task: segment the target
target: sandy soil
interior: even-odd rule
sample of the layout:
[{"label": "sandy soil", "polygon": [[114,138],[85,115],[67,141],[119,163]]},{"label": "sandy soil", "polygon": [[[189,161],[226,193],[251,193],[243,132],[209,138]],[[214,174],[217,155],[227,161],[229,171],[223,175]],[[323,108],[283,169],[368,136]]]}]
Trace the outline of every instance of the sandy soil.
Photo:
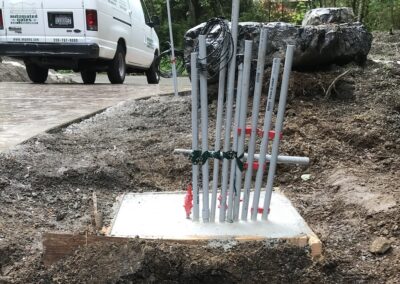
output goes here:
[{"label": "sandy soil", "polygon": [[[190,178],[190,163],[184,158],[171,155],[173,148],[188,148],[190,144],[190,98],[162,97],[121,104],[82,122],[38,136],[13,150],[0,156],[0,283],[194,283],[268,282],[273,283],[400,283],[400,93],[399,89],[400,73],[395,62],[378,63],[370,61],[363,68],[356,66],[333,67],[318,73],[293,73],[283,141],[281,151],[286,154],[310,156],[312,163],[309,168],[280,167],[276,183],[290,199],[324,243],[325,254],[323,260],[313,261],[309,258],[307,249],[299,249],[286,244],[256,242],[232,245],[227,248],[214,248],[208,242],[195,245],[174,244],[157,241],[133,240],[126,244],[95,245],[77,250],[75,254],[46,269],[41,262],[41,233],[49,231],[93,232],[91,193],[97,192],[105,224],[109,224],[116,195],[128,191],[170,191],[184,188]],[[369,245],[379,236],[387,237],[392,243],[390,251],[382,255],[370,254]],[[333,79],[350,68],[350,73],[339,82],[329,98],[325,99],[325,93]],[[371,57],[382,56],[386,53],[375,42]],[[382,42],[394,41],[393,36],[377,34]],[[306,182],[301,179],[303,173],[310,173],[312,178]],[[215,100],[211,105],[211,113],[216,107]]]}]

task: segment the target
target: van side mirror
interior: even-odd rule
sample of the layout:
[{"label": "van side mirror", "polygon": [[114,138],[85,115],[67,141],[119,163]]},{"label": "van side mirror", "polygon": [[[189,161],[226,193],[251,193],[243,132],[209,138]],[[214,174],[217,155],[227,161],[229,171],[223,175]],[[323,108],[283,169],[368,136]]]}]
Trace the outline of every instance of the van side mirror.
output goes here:
[{"label": "van side mirror", "polygon": [[160,26],[161,22],[160,23],[160,18],[157,16],[152,16],[151,20],[153,27],[157,27]]}]

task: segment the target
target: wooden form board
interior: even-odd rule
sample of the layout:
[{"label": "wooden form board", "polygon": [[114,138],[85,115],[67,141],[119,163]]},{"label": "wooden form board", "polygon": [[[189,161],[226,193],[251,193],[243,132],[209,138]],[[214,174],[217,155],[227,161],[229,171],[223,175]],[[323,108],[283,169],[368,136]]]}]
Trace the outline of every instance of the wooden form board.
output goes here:
[{"label": "wooden form board", "polygon": [[[43,262],[46,267],[48,267],[64,258],[72,255],[78,248],[97,243],[119,243],[121,244],[126,243],[132,240],[132,238],[109,237],[86,234],[51,233],[45,233],[42,238],[43,244]],[[315,236],[302,236],[300,237],[285,239],[290,243],[302,247],[310,246],[311,252],[311,256],[314,258],[319,258],[322,254],[322,245],[320,240]],[[163,240],[161,241],[188,244],[198,244],[205,241],[209,241],[209,239],[200,239],[194,240]],[[265,238],[241,238],[237,241],[265,241]]]},{"label": "wooden form board", "polygon": [[43,246],[43,262],[45,266],[49,266],[55,263],[63,258],[67,256],[71,256],[79,247],[84,247],[96,243],[126,243],[130,240],[127,238],[121,238],[101,236],[87,234],[85,235],[80,235],[57,233],[45,233],[42,238]]}]

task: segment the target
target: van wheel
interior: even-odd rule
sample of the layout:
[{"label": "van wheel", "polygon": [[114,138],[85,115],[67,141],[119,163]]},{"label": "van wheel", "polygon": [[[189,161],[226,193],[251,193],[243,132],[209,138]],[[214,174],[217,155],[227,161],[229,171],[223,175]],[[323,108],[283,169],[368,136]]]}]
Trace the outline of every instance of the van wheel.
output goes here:
[{"label": "van wheel", "polygon": [[96,71],[90,70],[82,70],[81,73],[81,77],[83,81],[84,84],[94,84],[96,80]]},{"label": "van wheel", "polygon": [[112,84],[121,84],[124,82],[126,74],[126,56],[122,46],[118,44],[117,50],[115,56],[110,65],[107,72],[108,76],[109,79]]},{"label": "van wheel", "polygon": [[158,84],[160,80],[160,75],[158,71],[158,61],[156,55],[155,57],[152,64],[148,70],[146,71],[146,75],[148,84]]},{"label": "van wheel", "polygon": [[28,76],[33,83],[41,84],[45,83],[48,77],[48,75],[49,69],[47,68],[41,67],[35,64],[26,64],[26,69]]}]

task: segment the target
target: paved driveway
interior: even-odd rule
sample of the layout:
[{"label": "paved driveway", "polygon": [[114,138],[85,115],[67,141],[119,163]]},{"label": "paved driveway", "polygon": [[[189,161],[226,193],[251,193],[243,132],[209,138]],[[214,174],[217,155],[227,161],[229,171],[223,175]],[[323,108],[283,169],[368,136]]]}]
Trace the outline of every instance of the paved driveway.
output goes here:
[{"label": "paved driveway", "polygon": [[[173,92],[172,80],[164,79],[160,82],[160,85],[148,85],[145,78],[141,76],[131,76],[127,78],[126,84],[122,85],[114,85],[108,84],[106,76],[100,76],[98,80],[99,84],[89,86],[81,84],[56,84],[36,85],[28,83],[0,83],[0,152],[12,147],[33,136],[48,129],[69,121],[86,115],[109,106],[114,105],[122,101],[161,94],[169,93]],[[180,91],[190,90],[190,84],[187,78],[179,78]]]}]

